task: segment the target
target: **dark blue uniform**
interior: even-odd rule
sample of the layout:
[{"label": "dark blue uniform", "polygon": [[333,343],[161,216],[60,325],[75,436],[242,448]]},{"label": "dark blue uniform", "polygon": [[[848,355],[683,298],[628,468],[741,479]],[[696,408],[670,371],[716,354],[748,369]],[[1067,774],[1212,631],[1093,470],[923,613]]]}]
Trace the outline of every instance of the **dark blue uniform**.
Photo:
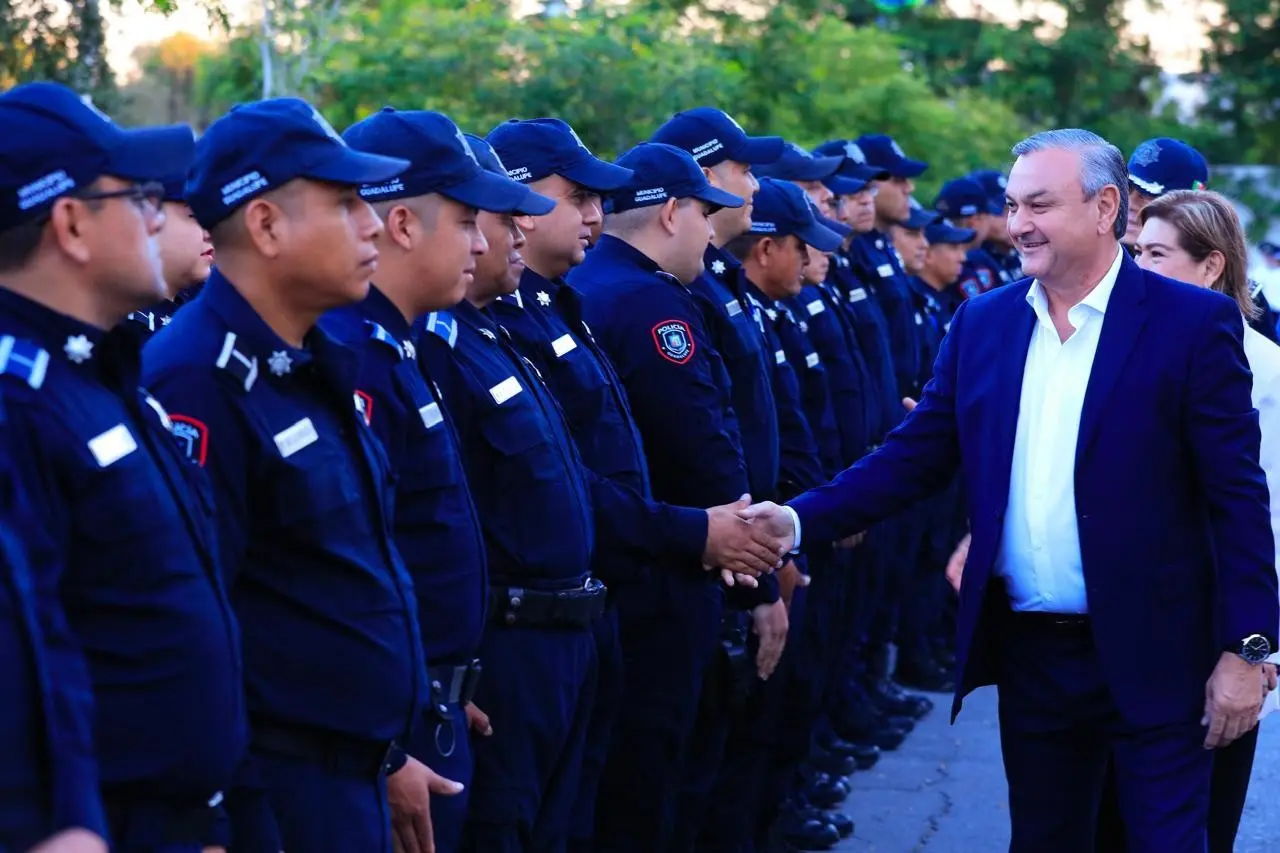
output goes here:
[{"label": "dark blue uniform", "polygon": [[968,298],[987,292],[1009,281],[1010,272],[983,247],[975,247],[968,251],[958,282],[959,289]]},{"label": "dark blue uniform", "polygon": [[[899,400],[911,392],[919,369],[910,295],[907,285],[907,277],[901,266],[891,241],[878,230],[856,236],[850,246],[850,257],[863,282],[876,298],[883,313],[887,327]],[[893,426],[900,422],[903,412],[899,404],[891,414]]]},{"label": "dark blue uniform", "polygon": [[1001,279],[1003,283],[1011,283],[1024,277],[1021,265],[1021,260],[1017,251],[1011,248],[1005,248],[992,241],[985,241],[981,248],[996,262],[1002,272]]},{"label": "dark blue uniform", "polygon": [[796,316],[807,324],[807,337],[820,358],[825,371],[834,419],[838,430],[840,447],[838,471],[858,460],[867,452],[873,430],[879,423],[879,397],[875,392],[874,380],[844,303],[844,298],[828,281],[818,285],[806,285],[794,300]]},{"label": "dark blue uniform", "polygon": [[381,291],[372,286],[365,302],[332,312],[323,319],[321,327],[362,356],[355,394],[358,408],[386,451],[397,477],[394,527],[396,544],[414,583],[423,650],[429,666],[431,697],[408,745],[408,753],[438,773],[465,786],[459,795],[431,797],[432,827],[437,850],[448,853],[458,850],[471,787],[473,763],[464,706],[473,693],[480,670],[476,657],[480,647],[488,594],[483,535],[464,472],[459,439],[444,402],[420,369],[409,323]]},{"label": "dark blue uniform", "polygon": [[897,414],[901,407],[887,320],[873,289],[865,280],[875,271],[867,267],[864,259],[851,252],[833,256],[827,283],[830,289],[840,293],[858,343],[862,350],[873,382],[870,390],[877,403],[871,407],[876,416],[871,422],[869,445],[874,448],[900,420]]},{"label": "dark blue uniform", "polygon": [[494,734],[475,741],[475,778],[462,848],[473,853],[563,849],[568,837],[594,689],[595,651],[590,626],[603,610],[604,588],[590,576],[595,538],[589,479],[562,415],[535,366],[518,355],[504,330],[485,312],[464,301],[451,312],[431,315],[423,321],[418,338],[419,361],[438,385],[461,438],[463,462],[483,527],[491,584],[490,618],[480,649],[486,668],[474,702],[491,717]]},{"label": "dark blue uniform", "polygon": [[156,332],[169,325],[178,309],[196,298],[204,285],[200,284],[182,290],[173,299],[164,301],[147,309],[131,312],[126,319],[126,327],[136,333],[142,341],[149,340]]},{"label": "dark blue uniform", "polygon": [[798,296],[776,302],[777,319],[776,328],[779,340],[798,381],[803,414],[815,440],[824,475],[829,478],[845,468],[840,432],[836,420],[830,390],[830,371],[813,342],[806,306]]},{"label": "dark blue uniform", "polygon": [[[702,308],[689,290],[627,243],[606,234],[570,276],[570,283],[582,294],[584,317],[625,387],[648,458],[655,498],[679,505],[707,507],[730,503],[748,491],[748,481],[726,366],[707,329]],[[676,831],[677,801],[692,761],[689,752],[705,672],[716,654],[724,598],[717,574],[703,572],[692,559],[685,571],[665,572],[619,602],[627,678],[625,698],[601,784],[597,812],[597,847],[614,852],[664,850]]]},{"label": "dark blue uniform", "polygon": [[[0,694],[5,698],[0,704],[0,774],[0,849],[24,850],[60,830],[79,826],[105,836],[106,826],[98,788],[97,768],[92,743],[92,700],[88,672],[70,634],[60,603],[49,584],[38,585],[31,561],[32,545],[18,537],[21,530],[30,541],[36,530],[10,464],[30,451],[14,442],[0,396]],[[0,389],[16,382],[39,391],[47,375],[39,365],[49,355],[35,344],[0,336]]]},{"label": "dark blue uniform", "polygon": [[114,843],[122,850],[189,850],[222,840],[216,807],[244,750],[245,732],[237,628],[220,579],[211,500],[202,474],[182,456],[170,433],[171,423],[161,407],[140,385],[137,341],[121,329],[106,333],[8,291],[0,291],[0,331],[13,335],[13,348],[36,346],[44,351],[40,383],[5,381],[3,390],[11,423],[21,445],[19,481],[32,506],[32,531],[42,531],[50,547],[34,554],[36,577],[60,594],[67,618],[88,665],[94,693],[96,738],[104,802]]},{"label": "dark blue uniform", "polygon": [[226,279],[215,272],[202,292],[146,348],[145,380],[168,407],[189,456],[208,471],[215,495],[224,573],[242,629],[253,760],[244,768],[232,807],[234,829],[248,849],[379,850],[390,848],[382,765],[393,741],[404,742],[425,698],[425,672],[412,583],[392,540],[391,514],[394,488],[385,453],[356,408],[356,355],[319,330],[310,331],[301,350],[282,341]]}]

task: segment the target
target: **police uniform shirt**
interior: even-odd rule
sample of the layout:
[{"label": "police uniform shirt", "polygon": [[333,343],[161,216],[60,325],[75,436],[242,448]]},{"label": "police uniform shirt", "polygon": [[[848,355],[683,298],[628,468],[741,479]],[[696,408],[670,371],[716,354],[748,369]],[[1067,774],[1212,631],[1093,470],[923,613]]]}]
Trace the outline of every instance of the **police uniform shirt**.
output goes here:
[{"label": "police uniform shirt", "polygon": [[1015,282],[1024,277],[1022,269],[1020,256],[1015,249],[1002,247],[993,241],[985,241],[981,247],[996,263],[1001,271],[1001,281],[1006,284]]},{"label": "police uniform shirt", "polygon": [[316,328],[299,350],[281,340],[225,278],[216,270],[201,294],[146,346],[143,378],[168,409],[187,455],[208,472],[215,496],[225,577],[242,629],[249,716],[271,726],[304,726],[382,743],[401,738],[418,715],[426,679],[412,583],[394,545],[391,518],[394,487],[383,449],[355,407],[357,356]]},{"label": "police uniform shirt", "polygon": [[861,260],[857,266],[865,283],[871,290],[883,312],[888,332],[898,397],[906,396],[912,388],[919,369],[915,337],[913,312],[905,273],[901,268],[891,241],[881,232],[873,231],[855,236],[850,248],[852,253]]},{"label": "police uniform shirt", "polygon": [[462,443],[464,466],[484,531],[491,584],[551,589],[579,586],[589,577],[594,548],[594,518],[586,472],[560,410],[534,366],[516,353],[507,334],[489,315],[465,301],[451,311],[431,314],[416,325],[418,354],[424,370],[438,383]]},{"label": "police uniform shirt", "polygon": [[968,298],[987,292],[1005,283],[1009,273],[986,251],[979,246],[967,251],[964,264],[958,281],[960,291]]},{"label": "police uniform shirt", "polygon": [[874,381],[873,390],[878,402],[877,407],[878,419],[870,437],[872,446],[878,445],[883,438],[900,420],[898,413],[901,409],[887,320],[874,293],[874,287],[863,278],[869,271],[860,269],[867,263],[855,250],[856,240],[847,253],[834,255],[827,281],[837,292],[841,293],[859,343]]},{"label": "police uniform shirt", "polygon": [[179,292],[173,300],[165,300],[152,307],[132,312],[126,317],[125,326],[136,334],[144,342],[161,329],[169,325],[174,315],[180,307],[194,299],[199,293],[203,285],[199,284]]},{"label": "police uniform shirt", "polygon": [[170,432],[171,422],[161,405],[140,384],[137,340],[120,329],[105,332],[10,292],[0,290],[0,347],[5,369],[0,385],[10,423],[24,451],[14,459],[34,523],[49,547],[36,554],[35,575],[60,596],[68,621],[87,662],[93,686],[97,748],[103,784],[146,781],[163,789],[167,795],[203,804],[228,785],[245,743],[240,660],[236,624],[220,577],[211,500],[202,474],[182,456]]},{"label": "police uniform shirt", "polygon": [[488,598],[483,534],[464,471],[459,440],[445,404],[420,369],[410,327],[399,310],[374,286],[363,303],[328,313],[320,326],[362,357],[355,393],[357,410],[382,443],[397,477],[394,528],[397,547],[413,580],[423,647],[427,661],[433,665],[469,663],[479,648]]},{"label": "police uniform shirt", "polygon": [[777,317],[775,328],[788,362],[797,376],[803,413],[815,440],[824,474],[825,481],[844,469],[841,437],[831,399],[829,367],[813,344],[806,308],[799,295],[775,302]]},{"label": "police uniform shirt", "polygon": [[589,475],[597,529],[596,574],[608,584],[644,580],[643,556],[659,558],[669,555],[700,557],[706,541],[707,519],[704,511],[653,503],[645,454],[626,395],[607,355],[602,352],[582,319],[580,294],[563,281],[549,280],[526,268],[517,291],[494,302],[488,310],[509,333],[516,350],[533,362],[559,404]]},{"label": "police uniform shirt", "polygon": [[[35,528],[10,469],[10,461],[26,450],[11,443],[0,397],[0,697],[0,810],[0,849],[25,850],[56,831],[79,826],[105,836],[105,823],[98,790],[98,777],[92,742],[93,711],[89,678],[82,658],[78,656],[58,598],[46,584],[42,596],[32,569],[30,541]],[[8,348],[0,372],[13,374],[0,382],[31,380],[37,362],[26,362],[21,345],[13,360],[15,341],[0,345]],[[40,352],[32,345],[27,345],[27,355]]]},{"label": "police uniform shirt", "polygon": [[833,418],[838,432],[840,470],[854,463],[866,453],[872,426],[878,416],[878,401],[871,376],[841,298],[827,283],[817,285],[806,284],[799,295],[790,300],[795,316],[801,320],[809,341],[820,358],[825,371]]},{"label": "police uniform shirt", "polygon": [[784,500],[825,482],[817,441],[805,415],[798,372],[801,366],[792,364],[778,330],[788,322],[788,314],[748,281],[747,286],[748,300],[758,306],[765,317],[765,333],[766,347],[773,355],[771,375],[780,429],[781,464],[779,488],[780,497]]},{"label": "police uniform shirt", "polygon": [[950,317],[939,298],[940,294],[918,277],[909,278],[917,320],[918,338],[920,346],[921,374],[917,382],[921,390],[932,378],[933,369],[943,337],[949,327]]},{"label": "police uniform shirt", "polygon": [[777,416],[770,377],[772,357],[765,349],[763,312],[746,299],[741,265],[731,254],[710,245],[704,254],[704,271],[688,288],[701,307],[706,331],[714,348],[723,360],[730,384],[730,399],[736,418],[752,496],[757,500],[769,500],[776,492],[780,463],[780,445]]}]

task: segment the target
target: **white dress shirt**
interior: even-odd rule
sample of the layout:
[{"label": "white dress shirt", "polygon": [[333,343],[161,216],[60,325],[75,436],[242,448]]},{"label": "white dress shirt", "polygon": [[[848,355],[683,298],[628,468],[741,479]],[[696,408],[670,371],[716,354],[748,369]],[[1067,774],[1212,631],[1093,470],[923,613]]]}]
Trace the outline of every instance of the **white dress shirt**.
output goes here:
[{"label": "white dress shirt", "polygon": [[1017,611],[1041,611],[1059,613],[1088,613],[1077,522],[1074,489],[1074,464],[1082,409],[1108,305],[1121,267],[1122,251],[1118,248],[1113,264],[1095,288],[1068,312],[1068,321],[1075,331],[1063,342],[1053,324],[1044,287],[1034,280],[1026,296],[1037,318],[1025,363],[1002,541],[996,558],[995,573],[1005,578],[1012,608]]}]

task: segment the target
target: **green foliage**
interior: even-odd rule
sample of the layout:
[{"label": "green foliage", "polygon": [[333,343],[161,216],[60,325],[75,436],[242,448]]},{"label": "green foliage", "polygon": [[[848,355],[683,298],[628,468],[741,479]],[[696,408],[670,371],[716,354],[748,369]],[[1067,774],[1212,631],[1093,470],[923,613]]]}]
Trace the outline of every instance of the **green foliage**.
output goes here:
[{"label": "green foliage", "polygon": [[1209,98],[1205,111],[1207,119],[1221,124],[1222,134],[1209,151],[1217,162],[1280,163],[1280,0],[1223,0],[1227,24],[1210,29],[1210,49],[1204,57],[1205,72],[1209,72]]}]

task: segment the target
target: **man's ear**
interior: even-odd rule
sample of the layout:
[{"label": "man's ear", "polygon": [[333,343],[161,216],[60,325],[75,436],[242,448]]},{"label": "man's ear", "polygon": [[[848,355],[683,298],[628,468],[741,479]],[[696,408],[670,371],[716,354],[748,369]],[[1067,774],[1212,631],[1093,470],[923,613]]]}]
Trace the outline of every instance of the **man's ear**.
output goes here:
[{"label": "man's ear", "polygon": [[91,212],[87,204],[76,199],[65,197],[55,201],[50,212],[48,230],[42,241],[51,236],[63,254],[81,265],[89,264],[92,259],[92,252],[85,238],[85,230],[91,226],[89,219]]},{"label": "man's ear", "polygon": [[406,205],[393,205],[384,215],[385,238],[406,251],[411,250],[418,232],[420,231],[420,224],[412,211]]},{"label": "man's ear", "polygon": [[258,197],[246,204],[242,211],[244,231],[255,250],[264,257],[272,259],[279,257],[283,250],[283,242],[287,232],[287,216],[280,206],[264,197]]},{"label": "man's ear", "polygon": [[669,198],[662,205],[658,215],[658,220],[669,236],[676,234],[678,229],[677,218],[680,201],[674,198]]},{"label": "man's ear", "polygon": [[512,220],[519,228],[523,233],[527,234],[537,230],[537,221],[540,217],[524,215],[513,215]]}]

